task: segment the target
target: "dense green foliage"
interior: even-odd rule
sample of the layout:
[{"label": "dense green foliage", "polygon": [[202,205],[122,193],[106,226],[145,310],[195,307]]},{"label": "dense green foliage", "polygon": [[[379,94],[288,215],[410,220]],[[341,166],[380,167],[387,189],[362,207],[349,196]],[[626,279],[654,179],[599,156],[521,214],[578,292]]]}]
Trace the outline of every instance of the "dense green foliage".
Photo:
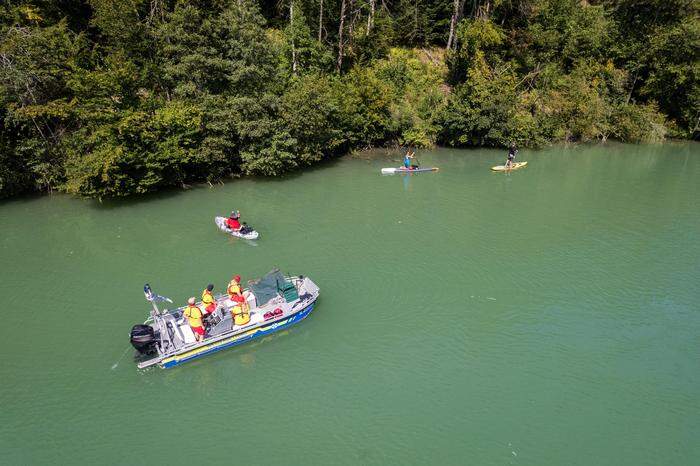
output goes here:
[{"label": "dense green foliage", "polygon": [[700,118],[700,26],[697,3],[690,0],[581,1],[575,0],[471,1],[285,0],[281,2],[242,0],[29,0],[0,3],[0,197],[25,191],[58,189],[93,197],[113,197],[248,174],[277,175],[359,148],[392,143],[407,145],[503,146],[513,141],[525,146],[539,146],[558,141],[660,141],[667,135],[698,139]]}]

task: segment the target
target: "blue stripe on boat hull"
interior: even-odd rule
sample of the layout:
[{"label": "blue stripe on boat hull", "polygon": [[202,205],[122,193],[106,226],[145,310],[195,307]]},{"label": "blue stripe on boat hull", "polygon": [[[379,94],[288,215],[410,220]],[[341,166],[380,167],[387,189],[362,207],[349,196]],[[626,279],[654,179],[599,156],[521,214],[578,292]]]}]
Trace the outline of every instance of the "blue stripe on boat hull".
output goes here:
[{"label": "blue stripe on boat hull", "polygon": [[315,303],[312,303],[304,309],[291,316],[287,320],[274,323],[267,327],[260,327],[254,332],[241,339],[218,345],[189,357],[181,359],[174,359],[162,364],[162,368],[170,368],[219,351],[230,347],[239,345],[252,340],[287,328],[301,321],[310,314],[314,307]]}]

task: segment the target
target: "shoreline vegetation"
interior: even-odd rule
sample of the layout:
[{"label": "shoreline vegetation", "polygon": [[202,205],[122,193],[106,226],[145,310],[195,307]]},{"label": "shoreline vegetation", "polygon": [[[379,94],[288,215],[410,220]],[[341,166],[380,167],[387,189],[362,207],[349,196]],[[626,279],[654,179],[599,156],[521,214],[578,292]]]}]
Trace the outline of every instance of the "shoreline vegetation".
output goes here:
[{"label": "shoreline vegetation", "polygon": [[86,197],[113,198],[247,175],[276,176],[357,150],[385,146],[505,147],[513,141],[521,147],[541,147],[561,142],[659,142],[667,138],[700,139],[700,7],[693,0],[582,0],[465,1],[288,0],[278,1],[228,0],[30,0],[0,4],[0,197],[56,190]]}]

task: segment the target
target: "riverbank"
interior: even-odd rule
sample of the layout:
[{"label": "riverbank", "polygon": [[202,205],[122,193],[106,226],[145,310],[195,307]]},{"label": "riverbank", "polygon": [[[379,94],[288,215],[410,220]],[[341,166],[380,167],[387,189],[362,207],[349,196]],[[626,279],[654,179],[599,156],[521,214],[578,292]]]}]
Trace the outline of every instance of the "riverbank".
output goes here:
[{"label": "riverbank", "polygon": [[[312,165],[287,172],[273,177],[261,175],[234,176],[227,178],[220,179],[213,183],[200,180],[193,180],[187,184],[179,186],[166,186],[156,191],[117,197],[93,198],[102,203],[119,203],[124,201],[135,202],[145,201],[163,196],[173,195],[181,191],[203,188],[213,188],[231,182],[246,180],[264,181],[286,180],[300,176],[307,172],[326,169],[340,162],[344,158],[368,160],[383,158],[387,159],[388,166],[400,166],[406,149],[397,144],[385,147],[378,147],[354,150],[344,155],[323,159]],[[544,152],[558,151],[564,155],[591,148],[612,149],[622,146],[629,146],[620,142],[612,140],[604,143],[588,144],[559,142],[551,144],[545,148],[534,149],[523,148],[519,149],[519,158]],[[698,142],[675,139],[667,139],[660,145],[672,147],[687,147],[691,148],[698,147]],[[501,155],[504,160],[507,149],[488,149],[476,148],[462,149],[466,157],[471,154],[478,155],[490,150]],[[27,192],[10,197],[0,198],[0,202],[16,199],[32,199],[49,193]],[[448,147],[413,148],[417,153],[419,162],[422,153],[438,150],[460,150]],[[638,146],[640,151],[659,146],[658,144],[642,144]],[[71,194],[56,189],[55,194]],[[92,197],[75,195],[79,198],[89,199]]]},{"label": "riverbank", "polygon": [[255,2],[161,3],[154,10],[146,1],[134,6],[132,13],[112,8],[109,0],[93,1],[77,7],[41,1],[0,6],[0,54],[4,67],[0,77],[0,198],[31,191],[59,191],[100,199],[140,195],[198,182],[216,183],[234,176],[280,176],[360,148],[382,146],[395,142],[404,146],[495,147],[545,147],[557,141],[593,142],[614,139],[625,142],[659,142],[668,136],[698,139],[698,75],[694,58],[700,46],[697,9],[688,5],[655,5],[642,11],[635,7],[564,0],[537,0],[526,9],[507,2],[477,6],[467,15],[458,1],[452,14],[445,2],[421,9],[402,2],[379,9],[359,8],[347,22],[344,0],[311,22],[316,6],[289,4],[289,9],[268,8]]}]

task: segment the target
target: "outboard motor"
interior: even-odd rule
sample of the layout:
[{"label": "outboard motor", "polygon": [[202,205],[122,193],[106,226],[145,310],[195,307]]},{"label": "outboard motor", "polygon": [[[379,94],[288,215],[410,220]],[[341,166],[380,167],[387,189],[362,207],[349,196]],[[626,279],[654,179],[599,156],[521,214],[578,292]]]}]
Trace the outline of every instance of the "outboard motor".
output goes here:
[{"label": "outboard motor", "polygon": [[154,352],[156,341],[154,328],[149,325],[139,324],[131,328],[130,337],[130,341],[133,347],[141,354],[146,354]]}]

